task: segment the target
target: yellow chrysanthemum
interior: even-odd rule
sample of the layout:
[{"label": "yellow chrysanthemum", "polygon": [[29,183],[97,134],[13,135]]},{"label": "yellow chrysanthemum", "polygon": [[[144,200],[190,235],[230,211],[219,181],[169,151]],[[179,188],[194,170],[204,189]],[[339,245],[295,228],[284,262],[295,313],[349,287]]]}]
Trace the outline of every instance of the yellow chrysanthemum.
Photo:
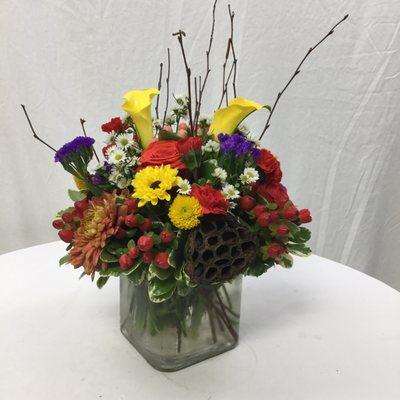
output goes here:
[{"label": "yellow chrysanthemum", "polygon": [[160,166],[149,166],[137,172],[132,182],[135,191],[131,196],[140,200],[137,206],[141,207],[150,201],[153,206],[158,204],[158,200],[165,200],[169,201],[171,198],[168,192],[172,187],[177,185],[181,179],[178,175],[178,170],[168,165],[162,165]]},{"label": "yellow chrysanthemum", "polygon": [[192,229],[200,223],[199,218],[202,214],[201,210],[201,206],[199,202],[195,197],[184,195],[177,195],[177,196],[172,203],[169,210],[169,217],[175,226],[180,229]]}]

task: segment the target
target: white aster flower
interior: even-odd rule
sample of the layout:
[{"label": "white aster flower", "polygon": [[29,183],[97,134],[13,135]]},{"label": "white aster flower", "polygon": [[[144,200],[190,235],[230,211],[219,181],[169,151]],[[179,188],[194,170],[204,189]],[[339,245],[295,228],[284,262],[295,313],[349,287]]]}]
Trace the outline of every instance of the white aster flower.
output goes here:
[{"label": "white aster flower", "polygon": [[249,167],[245,168],[243,172],[239,177],[240,181],[244,184],[248,184],[255,183],[259,178],[259,174],[257,170],[254,168]]},{"label": "white aster flower", "polygon": [[191,186],[189,181],[186,179],[182,179],[178,184],[179,190],[178,188],[178,193],[185,195],[186,195],[190,194],[191,190]]},{"label": "white aster flower", "polygon": [[202,146],[202,151],[205,152],[218,152],[220,148],[220,143],[213,140],[208,140],[205,145]]},{"label": "white aster flower", "polygon": [[221,192],[225,199],[231,200],[236,199],[240,197],[240,193],[239,192],[234,186],[230,184],[227,184],[222,187],[222,191]]},{"label": "white aster flower", "polygon": [[125,160],[126,156],[124,151],[122,149],[113,147],[107,153],[108,158],[108,162],[111,164],[117,164]]},{"label": "white aster flower", "polygon": [[128,133],[123,133],[125,134],[120,134],[116,139],[116,143],[119,148],[126,149],[132,145],[133,143],[133,135]]},{"label": "white aster flower", "polygon": [[116,183],[119,189],[124,189],[129,186],[130,182],[127,178],[121,175],[120,175]]},{"label": "white aster flower", "polygon": [[215,159],[211,159],[207,161],[209,162],[209,163],[217,167],[218,165],[218,161]]},{"label": "white aster flower", "polygon": [[227,173],[223,168],[217,167],[212,174],[212,176],[213,176],[221,180],[221,181],[225,181],[227,177]]}]

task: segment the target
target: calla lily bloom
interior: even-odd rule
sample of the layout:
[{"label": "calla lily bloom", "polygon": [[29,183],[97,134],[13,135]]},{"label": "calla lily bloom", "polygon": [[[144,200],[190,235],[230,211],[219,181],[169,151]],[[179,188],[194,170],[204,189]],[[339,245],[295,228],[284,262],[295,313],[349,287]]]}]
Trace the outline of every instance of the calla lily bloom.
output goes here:
[{"label": "calla lily bloom", "polygon": [[130,114],[135,125],[143,148],[146,148],[153,138],[153,133],[151,109],[153,96],[160,94],[159,90],[152,88],[144,90],[134,90],[126,93],[123,97],[125,101],[122,106],[123,109]]},{"label": "calla lily bloom", "polygon": [[215,113],[211,124],[209,130],[216,138],[219,133],[232,134],[241,122],[249,115],[255,111],[264,108],[269,108],[269,105],[263,105],[258,103],[241,97],[238,97],[231,100],[226,108],[218,109]]}]

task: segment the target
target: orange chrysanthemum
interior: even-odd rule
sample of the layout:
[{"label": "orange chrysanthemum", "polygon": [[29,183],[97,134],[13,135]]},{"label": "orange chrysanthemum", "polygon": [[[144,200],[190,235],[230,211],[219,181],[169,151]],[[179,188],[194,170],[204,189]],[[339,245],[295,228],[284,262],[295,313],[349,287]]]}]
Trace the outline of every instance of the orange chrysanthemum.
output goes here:
[{"label": "orange chrysanthemum", "polygon": [[86,274],[91,275],[99,264],[99,258],[102,250],[105,246],[106,240],[116,232],[117,228],[117,220],[118,208],[115,201],[117,195],[104,192],[100,198],[93,197],[90,201],[88,209],[84,213],[81,223],[74,236],[74,244],[70,254],[69,262],[75,267],[83,266]]}]

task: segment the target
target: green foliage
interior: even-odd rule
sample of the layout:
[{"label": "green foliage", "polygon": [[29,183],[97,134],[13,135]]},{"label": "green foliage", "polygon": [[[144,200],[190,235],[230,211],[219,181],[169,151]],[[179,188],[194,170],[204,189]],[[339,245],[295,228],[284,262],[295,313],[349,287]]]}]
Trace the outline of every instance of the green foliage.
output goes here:
[{"label": "green foliage", "polygon": [[163,269],[162,269],[155,265],[155,263],[151,263],[149,267],[148,274],[149,279],[157,278],[161,280],[165,280],[169,278],[173,273],[174,269],[173,268]]},{"label": "green foliage", "polygon": [[149,297],[151,301],[157,303],[162,302],[170,298],[173,294],[176,288],[176,280],[172,274],[168,279],[162,280],[155,277],[151,278],[148,282]]},{"label": "green foliage", "polygon": [[266,272],[267,270],[273,266],[274,266],[274,261],[271,259],[263,260],[260,254],[259,254],[253,262],[247,269],[246,271],[246,275],[258,277],[259,276]]},{"label": "green foliage", "polygon": [[75,202],[76,201],[84,200],[87,196],[87,192],[85,191],[79,191],[68,189],[68,194],[71,200]]},{"label": "green foliage", "polygon": [[69,261],[70,255],[69,253],[65,255],[59,260],[59,265],[62,266],[60,265],[67,264]]},{"label": "green foliage", "polygon": [[101,276],[97,279],[96,284],[99,289],[100,289],[106,284],[109,278],[107,275],[107,277],[103,276]]},{"label": "green foliage", "polygon": [[281,256],[280,257],[278,262],[279,264],[280,265],[285,268],[291,268],[293,265],[293,257],[289,254],[284,254]]},{"label": "green foliage", "polygon": [[310,248],[303,243],[289,243],[288,242],[287,247],[291,254],[292,253],[299,256],[308,256],[312,254],[312,252]]},{"label": "green foliage", "polygon": [[163,130],[162,129],[159,133],[159,140],[177,140],[181,139],[176,133],[170,132]]},{"label": "green foliage", "polygon": [[112,253],[106,248],[104,248],[101,253],[100,256],[100,260],[109,264],[111,263],[118,262],[119,257],[116,255]]},{"label": "green foliage", "polygon": [[308,229],[304,227],[298,227],[298,231],[292,236],[292,241],[298,243],[304,243],[311,239],[311,231]]},{"label": "green foliage", "polygon": [[182,157],[183,161],[189,170],[193,171],[194,170],[200,167],[201,163],[201,158],[202,156],[201,151],[195,150],[196,151],[192,151],[194,150],[190,151]]}]

